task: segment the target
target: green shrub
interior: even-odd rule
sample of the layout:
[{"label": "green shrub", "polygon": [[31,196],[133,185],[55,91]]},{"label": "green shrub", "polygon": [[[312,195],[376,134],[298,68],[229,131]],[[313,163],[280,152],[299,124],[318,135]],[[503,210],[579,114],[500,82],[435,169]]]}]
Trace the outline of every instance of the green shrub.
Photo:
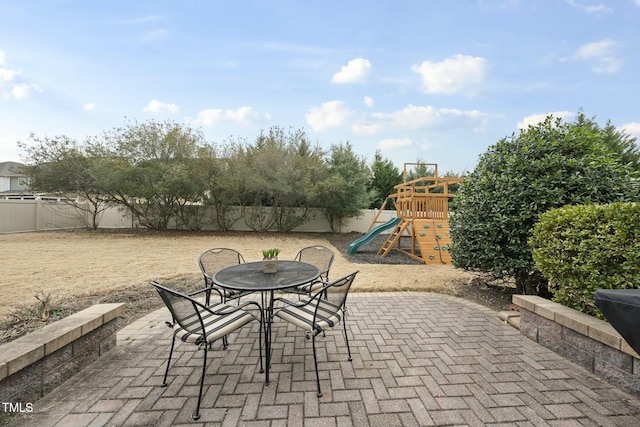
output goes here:
[{"label": "green shrub", "polygon": [[606,205],[589,205],[567,206],[548,211],[539,217],[539,222],[535,225],[529,243],[533,249],[532,255],[538,269],[549,281],[549,287],[553,294],[553,300],[564,305],[601,318],[602,316],[594,303],[593,292],[599,288],[611,289],[640,288],[640,203],[615,203]]},{"label": "green shrub", "polygon": [[451,204],[450,229],[452,241],[451,252],[454,266],[468,270],[490,273],[497,278],[514,277],[518,293],[548,297],[547,281],[536,267],[528,243],[532,230],[542,212],[567,205],[598,204],[638,201],[638,184],[633,179],[637,173],[621,162],[619,155],[608,149],[604,141],[612,136],[604,132],[594,123],[581,116],[573,123],[565,123],[549,116],[545,121],[497,142],[482,155],[475,169],[466,176]]}]

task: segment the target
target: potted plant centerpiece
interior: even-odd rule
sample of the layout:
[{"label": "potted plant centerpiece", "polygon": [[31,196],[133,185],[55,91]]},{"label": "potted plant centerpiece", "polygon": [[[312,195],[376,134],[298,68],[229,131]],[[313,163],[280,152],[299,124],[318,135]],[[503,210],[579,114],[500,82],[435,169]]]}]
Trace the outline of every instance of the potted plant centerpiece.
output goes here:
[{"label": "potted plant centerpiece", "polygon": [[278,254],[280,253],[280,249],[276,248],[264,250],[263,249],[262,254],[263,254],[262,267],[264,273],[276,273],[278,268]]}]

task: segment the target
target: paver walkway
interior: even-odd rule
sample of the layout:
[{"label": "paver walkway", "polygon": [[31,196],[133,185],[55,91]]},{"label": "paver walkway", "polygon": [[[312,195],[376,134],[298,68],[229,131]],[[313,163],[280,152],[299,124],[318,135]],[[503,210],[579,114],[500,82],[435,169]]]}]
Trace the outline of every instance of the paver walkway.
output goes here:
[{"label": "paver walkway", "polygon": [[521,335],[518,331],[498,320],[495,312],[467,301],[436,294],[410,292],[406,293],[354,293],[349,296],[349,322],[352,338],[353,362],[348,362],[341,327],[317,339],[324,397],[317,398],[311,342],[304,339],[304,333],[282,322],[274,323],[274,350],[271,385],[265,387],[263,374],[258,373],[257,322],[231,336],[229,349],[222,350],[217,342],[210,356],[200,421],[192,421],[190,417],[196,403],[202,354],[191,345],[177,345],[177,358],[170,372],[169,387],[160,388],[170,342],[170,330],[163,325],[168,313],[160,310],[121,330],[117,347],[36,404],[34,413],[14,419],[12,426],[327,426],[601,426],[623,426],[636,427],[640,425],[640,400],[594,377],[590,373]]}]

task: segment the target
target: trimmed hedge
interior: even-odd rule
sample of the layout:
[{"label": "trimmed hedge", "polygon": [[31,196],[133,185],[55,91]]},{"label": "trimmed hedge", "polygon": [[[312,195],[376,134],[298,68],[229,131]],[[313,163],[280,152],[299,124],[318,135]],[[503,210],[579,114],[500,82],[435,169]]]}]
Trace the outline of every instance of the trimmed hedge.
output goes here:
[{"label": "trimmed hedge", "polygon": [[549,289],[553,292],[553,301],[603,319],[593,300],[593,292],[599,288],[611,289],[640,288],[640,203],[615,203],[606,205],[589,205],[569,206],[553,209],[541,214],[529,242],[533,250],[532,255],[538,269],[549,281]]}]

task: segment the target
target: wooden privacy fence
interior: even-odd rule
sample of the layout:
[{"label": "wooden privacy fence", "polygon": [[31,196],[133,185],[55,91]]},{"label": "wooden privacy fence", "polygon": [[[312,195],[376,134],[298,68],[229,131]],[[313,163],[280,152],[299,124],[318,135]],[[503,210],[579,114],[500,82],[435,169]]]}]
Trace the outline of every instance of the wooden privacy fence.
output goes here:
[{"label": "wooden privacy fence", "polygon": [[[39,200],[0,200],[0,233],[28,232],[80,228],[84,228],[90,222],[87,213],[68,204],[62,202]],[[99,228],[141,228],[129,211],[118,207],[112,207],[103,212],[99,222]],[[346,219],[339,231],[365,233],[376,216],[379,210],[362,210],[360,216]],[[296,232],[330,232],[330,225],[319,210],[315,210],[310,215],[311,219],[292,230]],[[242,218],[242,210],[238,208],[233,211],[240,219],[234,223],[231,230],[238,231],[251,231]],[[202,230],[216,230],[215,221],[215,212],[212,208],[205,216],[208,220],[203,225]],[[381,211],[380,218],[386,221],[396,216],[396,211]],[[270,210],[270,208],[261,207],[260,209]]]}]

